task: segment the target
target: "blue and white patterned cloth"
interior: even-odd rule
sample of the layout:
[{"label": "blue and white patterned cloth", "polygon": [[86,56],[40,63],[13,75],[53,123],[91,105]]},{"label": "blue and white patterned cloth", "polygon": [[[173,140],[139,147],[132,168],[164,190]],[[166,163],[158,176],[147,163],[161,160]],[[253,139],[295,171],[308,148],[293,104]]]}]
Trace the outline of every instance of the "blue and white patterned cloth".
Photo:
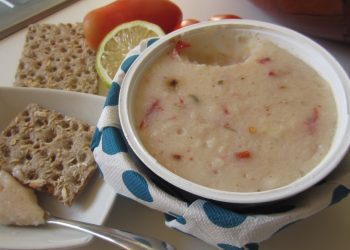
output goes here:
[{"label": "blue and white patterned cloth", "polygon": [[227,209],[203,199],[199,199],[190,203],[169,194],[155,184],[132,159],[128,151],[126,143],[123,138],[118,115],[118,102],[120,86],[126,73],[140,53],[156,42],[157,38],[145,39],[138,47],[130,52],[121,65],[113,81],[104,105],[91,145],[95,159],[106,182],[113,187],[116,192],[148,207],[166,213],[165,222],[168,227],[177,229],[198,238],[219,249],[230,250],[247,249],[251,250],[259,248],[259,243],[269,238],[287,226],[310,216],[343,199],[350,192],[350,170],[347,164],[343,164],[328,178],[307,191],[289,200],[285,201],[281,207],[276,207],[273,212],[263,213],[255,213],[251,211],[247,214],[241,213],[231,209]]}]

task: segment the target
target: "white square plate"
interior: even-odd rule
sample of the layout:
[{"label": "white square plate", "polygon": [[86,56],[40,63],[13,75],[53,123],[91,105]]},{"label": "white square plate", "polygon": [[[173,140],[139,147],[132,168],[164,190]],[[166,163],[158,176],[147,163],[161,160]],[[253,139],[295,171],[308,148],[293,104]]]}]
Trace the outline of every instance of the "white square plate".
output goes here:
[{"label": "white square plate", "polygon": [[[47,108],[53,109],[66,115],[75,117],[92,125],[96,125],[104,103],[105,98],[100,96],[65,91],[33,88],[22,88],[0,87],[0,132],[4,129],[12,119],[30,103],[36,103]],[[87,186],[70,208],[45,195],[39,194],[39,202],[42,207],[54,215],[59,217],[97,224],[102,224],[107,216],[111,208],[116,197],[115,193],[110,186],[107,185],[100,176],[96,173]],[[69,229],[52,226],[26,227],[9,227],[0,225],[0,249],[40,249],[61,248],[85,245],[92,239],[92,236]]]}]

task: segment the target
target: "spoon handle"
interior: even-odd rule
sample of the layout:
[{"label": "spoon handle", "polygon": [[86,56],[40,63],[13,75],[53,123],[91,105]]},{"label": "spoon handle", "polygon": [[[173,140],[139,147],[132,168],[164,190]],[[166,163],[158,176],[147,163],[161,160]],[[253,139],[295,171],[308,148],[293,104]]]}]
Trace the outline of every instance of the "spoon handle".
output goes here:
[{"label": "spoon handle", "polygon": [[71,228],[88,233],[104,240],[128,250],[150,250],[154,249],[159,250],[175,250],[172,246],[165,242],[152,238],[138,235],[107,227],[92,224],[70,220],[63,219],[56,217],[50,215],[45,222],[48,224],[53,224]]}]

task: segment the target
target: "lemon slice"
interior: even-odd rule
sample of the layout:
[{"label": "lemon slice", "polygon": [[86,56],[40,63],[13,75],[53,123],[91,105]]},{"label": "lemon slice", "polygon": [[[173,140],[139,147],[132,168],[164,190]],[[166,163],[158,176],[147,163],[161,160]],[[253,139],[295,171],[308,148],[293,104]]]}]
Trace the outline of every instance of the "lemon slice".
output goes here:
[{"label": "lemon slice", "polygon": [[96,63],[96,69],[99,76],[104,83],[109,87],[111,84],[115,74],[122,61],[130,50],[137,46],[142,40],[151,37],[155,37],[160,36],[165,34],[160,27],[154,24],[144,21],[132,21],[120,25],[115,28],[106,35],[99,46],[97,54]]}]

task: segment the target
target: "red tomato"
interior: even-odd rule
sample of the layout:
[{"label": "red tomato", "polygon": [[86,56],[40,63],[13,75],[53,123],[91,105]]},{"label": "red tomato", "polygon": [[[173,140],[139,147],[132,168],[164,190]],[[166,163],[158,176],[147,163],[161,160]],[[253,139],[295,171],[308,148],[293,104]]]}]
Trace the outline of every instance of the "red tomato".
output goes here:
[{"label": "red tomato", "polygon": [[192,46],[188,43],[184,41],[180,40],[178,40],[175,45],[173,50],[173,54],[177,55],[179,54],[185,49],[189,47],[190,47]]},{"label": "red tomato", "polygon": [[183,21],[176,26],[175,26],[174,30],[175,30],[191,25],[197,23],[199,23],[199,21],[195,19],[184,19]]},{"label": "red tomato", "polygon": [[159,25],[165,33],[171,32],[177,24],[178,25],[182,19],[182,13],[179,7],[169,0],[118,0],[110,4],[92,11],[85,16],[83,22],[84,34],[88,45],[93,49],[97,49],[99,44],[106,34],[115,27],[123,23],[136,20],[144,20]]},{"label": "red tomato", "polygon": [[212,21],[216,21],[224,19],[241,19],[241,17],[233,14],[219,14],[217,15],[212,16],[207,20]]},{"label": "red tomato", "polygon": [[242,151],[235,153],[236,160],[237,159],[242,159],[251,158],[251,154],[250,151],[246,150],[247,151]]}]

